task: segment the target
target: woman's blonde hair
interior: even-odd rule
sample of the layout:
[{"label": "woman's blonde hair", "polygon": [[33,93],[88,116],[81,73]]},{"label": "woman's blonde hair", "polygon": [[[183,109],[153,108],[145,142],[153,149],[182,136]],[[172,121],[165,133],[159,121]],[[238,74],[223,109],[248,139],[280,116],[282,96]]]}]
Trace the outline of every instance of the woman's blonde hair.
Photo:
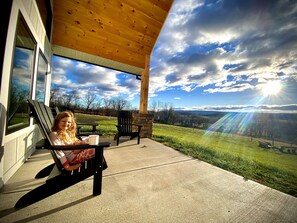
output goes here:
[{"label": "woman's blonde hair", "polygon": [[[69,136],[71,141],[77,141],[78,139],[76,136],[76,132],[77,126],[73,113],[70,111],[65,111],[57,114],[54,120],[54,122],[51,130],[57,132],[60,139],[66,142],[69,142]],[[64,118],[67,117],[71,118],[71,125],[67,130],[67,134],[59,128],[59,121]],[[68,133],[68,138],[67,136]]]}]

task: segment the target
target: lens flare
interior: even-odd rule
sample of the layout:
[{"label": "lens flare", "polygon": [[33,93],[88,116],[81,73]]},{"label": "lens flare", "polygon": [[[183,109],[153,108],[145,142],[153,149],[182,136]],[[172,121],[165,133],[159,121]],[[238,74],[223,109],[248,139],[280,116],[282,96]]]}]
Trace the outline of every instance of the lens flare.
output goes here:
[{"label": "lens flare", "polygon": [[271,81],[261,86],[261,90],[264,96],[275,96],[279,94],[281,90],[282,86],[280,82],[278,81]]},{"label": "lens flare", "polygon": [[214,132],[230,133],[235,134],[244,134],[246,131],[254,115],[254,112],[240,113],[241,112],[237,113],[229,113],[224,116],[215,123],[209,127],[207,131],[206,130],[205,135],[208,135]]}]

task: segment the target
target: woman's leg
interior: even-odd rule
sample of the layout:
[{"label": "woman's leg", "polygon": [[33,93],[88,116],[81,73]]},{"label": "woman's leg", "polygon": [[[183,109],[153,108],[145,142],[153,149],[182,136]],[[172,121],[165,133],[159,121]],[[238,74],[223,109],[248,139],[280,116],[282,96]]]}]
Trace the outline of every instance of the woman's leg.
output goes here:
[{"label": "woman's leg", "polygon": [[86,150],[83,150],[79,153],[76,155],[76,157],[70,162],[74,164],[84,162],[86,160],[93,158],[95,155],[95,149],[84,149]]}]

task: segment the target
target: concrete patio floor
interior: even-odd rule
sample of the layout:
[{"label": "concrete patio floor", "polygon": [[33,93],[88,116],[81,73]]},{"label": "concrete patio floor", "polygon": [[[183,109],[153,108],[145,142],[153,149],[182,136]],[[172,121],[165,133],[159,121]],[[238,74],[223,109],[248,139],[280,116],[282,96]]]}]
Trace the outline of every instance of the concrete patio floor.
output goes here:
[{"label": "concrete patio floor", "polygon": [[168,147],[149,139],[142,139],[140,145],[136,145],[136,140],[125,141],[118,146],[113,145],[104,152],[109,168],[104,171],[102,195],[92,197],[92,177],[60,192],[25,208],[19,209],[14,208],[16,201],[27,192],[43,183],[45,179],[34,179],[35,174],[44,167],[52,163],[51,155],[45,150],[39,150],[29,159],[5,185],[0,194],[0,222],[110,222],[114,223],[121,222],[152,222],[170,223],[181,222],[262,222],[297,222],[297,198],[288,195],[249,180],[245,181],[242,177],[200,161],[184,155]]}]

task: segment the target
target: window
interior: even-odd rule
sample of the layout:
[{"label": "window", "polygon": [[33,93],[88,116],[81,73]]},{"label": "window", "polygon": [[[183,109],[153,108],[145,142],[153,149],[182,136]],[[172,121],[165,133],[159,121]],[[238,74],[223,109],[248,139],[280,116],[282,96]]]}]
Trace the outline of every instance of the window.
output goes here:
[{"label": "window", "polygon": [[37,5],[39,10],[42,21],[46,31],[47,36],[50,42],[51,33],[52,21],[52,14],[51,5],[49,0],[36,0]]},{"label": "window", "polygon": [[29,121],[27,99],[30,98],[31,92],[34,59],[36,43],[21,14],[19,15],[18,22],[16,32],[15,40],[15,44],[12,73],[9,88],[8,116],[7,125],[7,129],[6,133],[9,134],[30,125],[29,124]]},{"label": "window", "polygon": [[47,70],[47,65],[48,65],[47,61],[41,51],[39,52],[38,63],[37,77],[36,86],[35,99],[41,102],[45,102],[45,89]]}]

